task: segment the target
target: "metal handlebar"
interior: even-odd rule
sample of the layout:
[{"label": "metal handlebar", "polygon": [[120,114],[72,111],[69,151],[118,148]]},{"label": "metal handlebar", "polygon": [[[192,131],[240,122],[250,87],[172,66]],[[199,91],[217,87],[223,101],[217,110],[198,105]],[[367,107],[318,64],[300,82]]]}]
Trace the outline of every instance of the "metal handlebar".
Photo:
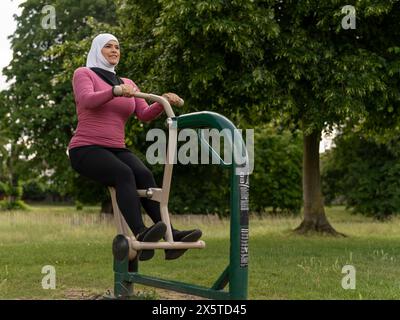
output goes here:
[{"label": "metal handlebar", "polygon": [[[165,111],[168,117],[175,117],[175,115],[171,106],[167,99],[161,96],[160,96],[153,94],[139,92],[135,92],[137,93],[134,93],[134,96],[138,98],[142,98],[151,101],[158,102],[163,105]],[[179,101],[178,106],[183,106],[184,102],[184,100],[180,98],[180,103]]]}]

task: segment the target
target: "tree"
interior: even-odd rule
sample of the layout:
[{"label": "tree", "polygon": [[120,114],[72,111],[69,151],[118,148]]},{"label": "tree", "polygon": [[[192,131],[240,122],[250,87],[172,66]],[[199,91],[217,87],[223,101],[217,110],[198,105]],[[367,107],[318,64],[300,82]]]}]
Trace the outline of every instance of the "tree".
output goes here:
[{"label": "tree", "polygon": [[56,28],[43,28],[42,19],[49,13],[41,11],[48,3],[43,0],[27,0],[21,4],[22,14],[16,18],[17,28],[11,39],[13,58],[8,67],[3,70],[9,81],[13,80],[9,89],[5,92],[10,102],[6,107],[9,115],[9,129],[14,136],[22,138],[29,147],[26,151],[30,157],[31,166],[37,168],[42,174],[46,171],[52,173],[49,177],[57,190],[62,194],[70,193],[79,186],[71,184],[75,175],[70,166],[66,151],[68,143],[76,126],[76,117],[75,106],[72,93],[71,77],[74,70],[65,70],[63,64],[65,59],[62,53],[56,55],[51,49],[56,45],[63,43],[76,43],[73,52],[67,52],[76,60],[80,61],[84,60],[86,47],[82,48],[78,43],[83,40],[90,44],[92,28],[88,23],[90,15],[102,21],[113,23],[115,19],[115,5],[113,0],[85,0],[81,1],[69,0],[55,0],[50,4],[55,8]]},{"label": "tree", "polygon": [[6,110],[7,110],[7,106],[10,102],[4,94],[3,92],[0,92],[0,170],[0,181],[2,192],[7,198],[1,202],[0,206],[5,209],[25,209],[26,207],[22,200],[22,189],[20,176],[27,172],[29,170],[25,159],[21,159],[26,149],[24,142],[17,136],[13,135],[9,128],[10,123],[9,122],[10,117]]},{"label": "tree", "polygon": [[[303,176],[304,220],[296,230],[301,233],[313,230],[337,234],[326,219],[320,181],[318,146],[322,129],[326,127],[331,128],[335,125],[369,122],[373,126],[379,126],[383,117],[391,114],[393,119],[398,119],[398,112],[394,112],[393,106],[399,103],[399,79],[394,74],[394,70],[398,70],[400,60],[395,48],[400,31],[395,27],[400,13],[399,1],[376,1],[372,4],[368,1],[358,1],[356,6],[357,28],[346,30],[341,27],[341,20],[344,16],[337,1],[312,1],[308,2],[284,1],[280,6],[277,16],[280,20],[280,36],[271,53],[277,61],[273,68],[278,81],[279,93],[278,105],[290,121],[296,121],[303,130],[304,137]],[[383,27],[394,31],[382,34]]]},{"label": "tree", "polygon": [[[322,129],[344,124],[350,127],[360,123],[371,128],[397,124],[399,118],[400,108],[396,108],[400,100],[398,73],[400,69],[400,49],[397,45],[400,33],[397,27],[400,9],[399,0],[382,1],[359,0],[356,5],[357,29],[343,29],[341,22],[344,17],[338,0],[316,1],[235,0],[229,1],[201,0],[188,2],[183,0],[141,1],[119,0],[116,18],[110,7],[104,12],[99,0],[89,3],[99,8],[93,11],[105,22],[108,31],[113,30],[123,43],[127,44],[123,61],[119,67],[123,74],[135,79],[144,90],[156,92],[175,91],[184,97],[188,105],[181,112],[211,110],[224,114],[240,127],[250,124],[254,127],[274,119],[282,125],[303,131],[303,183],[304,221],[295,231],[303,233],[313,230],[338,235],[326,218],[321,188],[318,146]],[[34,139],[39,154],[47,154],[46,159],[62,172],[61,160],[62,148],[72,133],[70,125],[53,130],[50,123],[60,118],[69,123],[73,113],[63,113],[73,103],[69,88],[62,85],[70,76],[54,78],[55,84],[48,83],[44,80],[51,70],[56,75],[68,74],[68,67],[82,64],[82,56],[75,52],[86,52],[89,42],[88,36],[92,31],[85,22],[79,28],[79,20],[69,20],[68,32],[59,42],[53,34],[50,42],[37,42],[31,33],[40,39],[48,39],[44,33],[35,29],[31,31],[24,21],[39,16],[33,11],[25,15],[13,43],[15,56],[9,75],[18,77],[11,91],[17,106],[15,115],[26,123],[33,119],[33,125],[20,131]],[[132,134],[140,131],[142,125],[132,120],[127,131],[127,143],[132,145],[143,136]],[[42,95],[35,84],[27,96],[25,88],[29,83],[46,83],[45,92],[52,92],[50,98]],[[39,59],[50,46],[59,43],[64,45],[52,55]],[[40,111],[24,110],[24,105],[43,105]],[[32,63],[41,61],[37,76]],[[62,141],[56,139],[55,133],[63,132]],[[31,51],[37,55],[35,59],[27,59]],[[43,138],[45,132],[50,132],[51,145],[48,138]],[[52,101],[63,109],[56,112],[57,107],[52,107]],[[30,6],[40,2],[29,0]],[[23,41],[24,34],[28,34],[28,41]],[[55,144],[51,152],[45,149]],[[67,176],[61,181],[71,181]],[[49,62],[56,62],[55,69]]]},{"label": "tree", "polygon": [[[303,182],[304,220],[295,232],[304,233],[315,231],[338,235],[326,218],[322,193],[319,163],[319,143],[322,129],[346,123],[350,126],[355,123],[363,122],[368,123],[373,127],[382,125],[381,119],[393,119],[391,123],[398,121],[399,111],[395,107],[399,102],[399,49],[396,45],[400,34],[397,24],[400,12],[399,1],[357,1],[356,12],[358,24],[356,29],[343,30],[341,21],[344,17],[338,1],[252,1],[195,1],[163,0],[155,25],[146,25],[149,43],[139,38],[139,45],[130,52],[133,58],[139,51],[146,57],[157,55],[157,59],[151,67],[140,59],[135,63],[136,70],[142,67],[148,70],[146,78],[159,91],[170,88],[183,95],[190,106],[183,110],[215,110],[228,116],[238,123],[244,120],[256,125],[270,120],[271,114],[287,125],[293,124],[303,131]],[[136,19],[126,19],[121,23],[124,31],[135,27],[130,23]]]}]

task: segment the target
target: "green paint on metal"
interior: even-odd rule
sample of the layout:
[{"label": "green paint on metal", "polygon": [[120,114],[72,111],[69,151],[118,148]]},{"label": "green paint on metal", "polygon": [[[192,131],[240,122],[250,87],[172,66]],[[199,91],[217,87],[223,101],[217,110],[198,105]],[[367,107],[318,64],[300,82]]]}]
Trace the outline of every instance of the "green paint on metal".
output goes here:
[{"label": "green paint on metal", "polygon": [[[207,151],[208,152],[212,153],[211,154],[212,159],[217,159],[219,165],[225,168],[229,168],[231,165],[231,163],[227,163],[222,160],[220,156],[212,147],[206,140],[203,133],[202,129],[199,129],[197,130],[198,140],[200,143],[201,148],[205,148]],[[213,160],[211,163],[214,164]]]},{"label": "green paint on metal", "polygon": [[229,264],[217,280],[212,287],[212,289],[216,290],[220,290],[226,287],[226,286],[229,282]]},{"label": "green paint on metal", "polygon": [[144,285],[148,286],[155,287],[182,293],[194,295],[211,299],[218,299],[225,300],[230,299],[229,292],[218,290],[214,290],[209,288],[177,281],[161,279],[159,278],[133,273],[125,274],[125,280]]},{"label": "green paint on metal", "polygon": [[129,266],[129,262],[128,257],[125,257],[125,259],[121,261],[114,259],[114,296],[119,299],[126,299],[133,296],[133,282],[125,281],[126,275],[128,271]]}]

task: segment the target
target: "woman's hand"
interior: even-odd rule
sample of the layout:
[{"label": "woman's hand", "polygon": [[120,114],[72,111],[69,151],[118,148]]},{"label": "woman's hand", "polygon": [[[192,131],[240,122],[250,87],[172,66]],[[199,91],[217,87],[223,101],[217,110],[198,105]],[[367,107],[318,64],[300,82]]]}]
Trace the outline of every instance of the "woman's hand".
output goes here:
[{"label": "woman's hand", "polygon": [[125,97],[132,97],[135,95],[133,94],[139,91],[139,90],[131,85],[125,84],[121,84],[119,85],[122,89],[122,96]]},{"label": "woman's hand", "polygon": [[182,106],[183,104],[183,99],[180,98],[177,94],[173,93],[164,93],[162,96],[167,99],[170,104],[174,106]]}]

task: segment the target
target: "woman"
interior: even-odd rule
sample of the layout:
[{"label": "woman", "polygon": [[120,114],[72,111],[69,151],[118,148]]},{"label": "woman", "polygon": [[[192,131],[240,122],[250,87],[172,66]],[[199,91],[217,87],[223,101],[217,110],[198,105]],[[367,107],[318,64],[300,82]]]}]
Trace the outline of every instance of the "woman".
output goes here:
[{"label": "woman", "polygon": [[[142,121],[149,121],[159,116],[163,110],[163,105],[154,102],[150,107],[144,99],[135,98],[134,93],[140,90],[132,80],[118,77],[115,72],[115,68],[120,58],[120,49],[118,40],[112,34],[100,34],[94,38],[87,59],[86,67],[80,67],[74,72],[73,85],[78,121],[77,129],[68,146],[69,156],[72,168],[80,174],[99,182],[106,186],[112,186],[116,188],[116,196],[118,205],[126,221],[133,233],[139,241],[156,242],[164,237],[166,230],[166,225],[161,220],[160,208],[159,203],[146,198],[140,198],[135,190],[157,187],[152,173],[125,145],[125,123],[132,114],[136,114],[137,118]],[[178,231],[172,227],[174,241],[184,241],[188,242],[197,241],[201,236],[201,230]],[[144,224],[141,215],[140,205],[142,205],[155,224],[148,229]],[[169,260],[179,258],[186,250],[165,250],[165,258]],[[154,250],[143,250],[137,254],[140,260],[150,260],[154,255]],[[176,94],[168,93],[163,95],[172,105],[176,105],[180,99]]]}]

